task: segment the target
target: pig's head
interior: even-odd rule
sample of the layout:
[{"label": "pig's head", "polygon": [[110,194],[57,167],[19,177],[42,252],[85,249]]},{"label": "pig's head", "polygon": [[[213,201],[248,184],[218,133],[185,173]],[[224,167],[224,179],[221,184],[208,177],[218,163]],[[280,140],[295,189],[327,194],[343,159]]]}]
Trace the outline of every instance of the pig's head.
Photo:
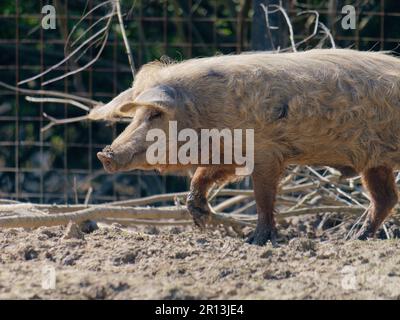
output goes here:
[{"label": "pig's head", "polygon": [[158,85],[143,91],[139,94],[134,93],[133,89],[129,89],[122,93],[107,104],[93,110],[89,116],[92,119],[107,119],[118,117],[131,118],[132,120],[122,133],[113,141],[111,145],[104,148],[102,152],[98,152],[97,156],[102,163],[107,172],[127,171],[135,169],[140,169],[145,170],[156,169],[163,170],[162,168],[149,165],[146,159],[146,152],[148,147],[154,142],[146,140],[147,133],[152,129],[161,129],[168,137],[169,120],[176,120],[177,108],[178,101],[176,91],[172,87],[164,85]]}]

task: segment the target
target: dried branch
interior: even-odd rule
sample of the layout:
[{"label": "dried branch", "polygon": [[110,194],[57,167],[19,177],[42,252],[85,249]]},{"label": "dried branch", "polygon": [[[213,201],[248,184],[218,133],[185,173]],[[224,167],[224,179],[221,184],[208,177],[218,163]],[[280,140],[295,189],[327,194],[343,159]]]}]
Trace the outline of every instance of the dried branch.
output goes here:
[{"label": "dried branch", "polygon": [[89,119],[87,115],[77,117],[61,119],[57,119],[48,115],[45,113],[43,113],[43,116],[49,120],[50,120],[50,123],[48,124],[42,128],[41,127],[41,132],[44,132],[56,125],[67,124],[71,123],[84,121]]},{"label": "dried branch", "polygon": [[[111,13],[104,16],[100,18],[93,23],[87,28],[86,28],[84,33],[80,34],[71,44],[70,47],[74,47],[79,40],[81,39],[91,30],[97,25],[101,23],[101,22],[110,18],[114,16],[115,14],[116,13],[112,12]],[[72,30],[67,40],[66,45],[68,44],[68,41],[71,35],[72,35]],[[74,26],[74,27],[75,28],[77,25]]]},{"label": "dried branch", "polygon": [[59,62],[54,65],[50,67],[46,70],[34,76],[24,80],[18,82],[18,85],[21,85],[37,79],[45,75],[59,67],[77,53],[78,53],[80,49],[81,49],[91,41],[107,31],[107,27],[103,28],[97,32],[83,43],[76,49],[66,57]]},{"label": "dried branch", "polygon": [[193,221],[191,220],[174,220],[166,221],[168,220],[162,221],[157,220],[139,219],[128,219],[110,218],[106,218],[100,221],[112,224],[113,223],[117,223],[123,226],[128,226],[126,227],[138,225],[157,226],[178,226],[193,225]]},{"label": "dried branch", "polygon": [[187,212],[185,209],[164,208],[160,209],[156,208],[137,208],[115,207],[110,207],[105,206],[101,207],[93,207],[73,212],[57,214],[58,215],[25,215],[14,217],[0,217],[0,227],[6,228],[25,227],[33,228],[43,226],[50,226],[63,225],[67,224],[71,221],[78,223],[87,220],[99,220],[110,217],[117,218],[153,219],[188,219]]},{"label": "dried branch", "polygon": [[273,11],[270,11],[270,13],[272,13],[280,11],[284,17],[289,29],[289,36],[293,52],[297,52],[296,46],[295,42],[294,37],[293,27],[289,17],[285,10],[282,6],[278,5],[273,5],[273,4],[269,6],[271,7],[275,7],[277,9]]},{"label": "dried branch", "polygon": [[117,13],[122,36],[124,43],[125,48],[132,74],[132,78],[134,79],[135,75],[135,69],[133,57],[129,43],[127,38],[122,16],[120,2],[119,0],[115,0],[116,8]]},{"label": "dried branch", "polygon": [[240,195],[233,197],[213,207],[213,208],[216,212],[220,212],[228,208],[241,202],[243,202],[243,200],[245,200],[249,198],[249,196],[245,195]]},{"label": "dried branch", "polygon": [[[49,80],[42,83],[42,87],[48,84],[64,78],[79,72],[85,69],[90,66],[97,61],[101,54],[104,48],[108,38],[108,34],[109,28],[111,24],[112,18],[115,13],[115,5],[113,5],[112,10],[107,22],[106,26],[102,28],[93,35],[86,40],[79,46],[59,62],[52,66],[46,70],[34,76],[19,82],[18,85],[24,84],[37,79],[45,75],[59,67],[70,59],[80,51],[83,48],[97,38],[97,37],[106,35],[104,38],[103,44],[95,58],[82,67],[67,73],[59,77],[54,78]],[[115,3],[112,0],[111,3]]]},{"label": "dried branch", "polygon": [[232,212],[231,211],[231,215],[235,216],[236,215],[241,213],[255,206],[256,206],[256,201],[254,200],[252,201],[251,201],[243,206]]},{"label": "dried branch", "polygon": [[[48,80],[42,83],[43,86],[65,78],[72,75],[80,72],[86,69],[92,65],[98,60],[102,53],[107,43],[108,38],[109,34],[109,30],[112,20],[112,18],[115,13],[115,7],[113,6],[111,14],[109,16],[106,26],[89,38],[84,42],[75,50],[63,60],[64,62],[70,59],[74,55],[82,48],[83,48],[88,42],[90,46],[90,41],[96,38],[97,36],[102,34],[103,39],[102,44],[100,48],[95,57],[83,66],[72,71],[66,73],[61,76]],[[61,65],[62,63],[58,64]]]},{"label": "dried branch", "polygon": [[310,35],[304,39],[299,42],[295,43],[296,47],[297,47],[306,42],[310,40],[317,35],[318,31],[319,21],[319,15],[318,11],[312,10],[306,10],[308,11],[303,11],[297,14],[297,16],[299,16],[310,13],[315,15],[315,20],[314,29],[311,35]]},{"label": "dried branch", "polygon": [[[73,27],[66,40],[66,41],[64,48],[64,52],[66,56],[67,54],[67,48],[71,38],[75,31],[85,18],[86,18],[95,11],[100,8],[104,6],[113,2],[115,0],[109,0],[99,4],[94,7],[80,18],[76,24]],[[70,46],[73,47],[76,41],[75,42]],[[86,8],[83,10],[86,11]],[[83,36],[85,34],[84,32]]]},{"label": "dried branch", "polygon": [[321,206],[317,207],[304,208],[288,211],[284,211],[277,214],[277,219],[282,219],[297,216],[312,214],[325,213],[332,212],[336,212],[344,214],[353,215],[358,215],[364,212],[365,208],[361,207],[351,206],[352,207],[346,206]]},{"label": "dried branch", "polygon": [[328,37],[331,43],[332,48],[335,49],[336,47],[336,45],[333,37],[329,29],[321,22],[319,22],[319,26],[323,29],[324,32]]},{"label": "dried branch", "polygon": [[26,96],[25,99],[30,102],[41,103],[55,103],[70,104],[75,106],[81,109],[86,111],[90,111],[90,108],[87,106],[77,101],[71,99],[51,98],[39,98],[28,96]]},{"label": "dried branch", "polygon": [[[174,202],[176,198],[186,198],[189,192],[178,192],[176,193],[169,193],[150,196],[136,199],[116,201],[107,203],[107,206],[124,206],[122,207],[144,206],[167,201]],[[45,210],[51,213],[60,213],[71,212],[88,208],[86,205],[57,205],[35,204],[30,205],[40,210]],[[222,189],[218,194],[218,196],[237,196],[254,197],[254,193],[253,190],[237,189]],[[280,192],[284,194],[308,190],[312,187],[318,186],[318,183],[313,182],[305,184],[292,186],[286,186],[282,188]],[[102,205],[89,205],[89,207],[96,207]]]},{"label": "dried branch", "polygon": [[[135,219],[164,220],[172,219],[179,220],[187,220],[192,219],[186,207],[178,208],[172,207],[152,208],[100,206],[93,207],[73,212],[47,215],[43,214],[28,214],[17,216],[10,216],[0,215],[0,227],[5,228],[14,228],[18,227],[35,228],[42,226],[47,226],[66,225],[71,221],[75,223],[80,223],[87,220],[100,220],[108,218],[129,219]],[[215,226],[220,225],[228,226],[239,230],[241,228],[249,225],[249,223],[236,220],[228,216],[219,214],[211,214],[210,224]]]},{"label": "dried branch", "polygon": [[95,100],[75,95],[72,94],[49,90],[38,90],[26,89],[13,86],[0,81],[0,86],[1,86],[12,91],[28,95],[43,95],[63,98],[68,100],[79,101],[83,103],[91,105],[91,106],[102,105],[103,103]]},{"label": "dried branch", "polygon": [[83,205],[87,207],[89,203],[91,195],[92,195],[93,189],[94,188],[90,187],[89,188],[86,195],[84,203],[85,204]]}]

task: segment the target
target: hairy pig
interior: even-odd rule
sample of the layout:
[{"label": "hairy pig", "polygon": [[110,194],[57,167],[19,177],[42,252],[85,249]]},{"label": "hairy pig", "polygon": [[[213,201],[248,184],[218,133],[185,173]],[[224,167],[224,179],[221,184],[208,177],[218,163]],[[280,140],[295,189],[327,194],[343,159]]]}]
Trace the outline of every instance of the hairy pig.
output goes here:
[{"label": "hairy pig", "polygon": [[[398,201],[393,170],[400,168],[400,59],[384,53],[374,52],[362,52],[345,49],[318,49],[304,52],[274,54],[266,52],[193,59],[177,63],[153,62],[143,66],[136,76],[133,86],[108,103],[93,110],[90,114],[91,119],[112,119],[118,117],[132,118],[130,123],[111,145],[97,155],[108,172],[138,169],[146,170],[157,169],[161,171],[195,169],[186,205],[198,226],[205,226],[211,217],[207,196],[210,188],[214,183],[221,184],[239,178],[236,170],[239,165],[234,161],[230,163],[179,163],[150,164],[146,158],[146,151],[152,143],[145,138],[150,130],[158,129],[166,133],[168,141],[171,120],[175,122],[178,130],[189,128],[200,134],[201,129],[254,129],[254,165],[251,171],[259,223],[247,242],[260,245],[276,240],[276,227],[274,217],[274,203],[280,178],[287,165],[322,165],[336,168],[345,175],[360,174],[371,199],[368,216],[355,238],[362,239],[372,237]],[[168,142],[164,150],[166,154],[171,152]],[[222,156],[226,150],[221,143]]]}]

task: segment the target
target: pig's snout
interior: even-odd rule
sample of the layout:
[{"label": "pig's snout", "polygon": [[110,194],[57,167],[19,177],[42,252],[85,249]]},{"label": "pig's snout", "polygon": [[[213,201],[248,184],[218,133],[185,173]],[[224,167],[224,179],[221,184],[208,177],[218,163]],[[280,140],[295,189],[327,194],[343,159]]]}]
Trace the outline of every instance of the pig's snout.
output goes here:
[{"label": "pig's snout", "polygon": [[106,147],[102,152],[98,152],[97,155],[98,158],[102,163],[105,170],[110,173],[115,172],[117,168],[115,159],[114,158],[114,154],[110,148],[111,147]]}]

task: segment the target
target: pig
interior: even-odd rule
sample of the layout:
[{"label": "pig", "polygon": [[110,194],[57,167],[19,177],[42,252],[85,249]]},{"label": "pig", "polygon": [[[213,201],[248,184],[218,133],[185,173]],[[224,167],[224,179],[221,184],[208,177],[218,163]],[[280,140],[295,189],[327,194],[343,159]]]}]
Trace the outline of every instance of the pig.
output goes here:
[{"label": "pig", "polygon": [[168,132],[168,121],[175,120],[180,128],[190,128],[197,130],[204,128],[254,128],[254,168],[251,174],[258,217],[256,228],[246,242],[262,246],[269,241],[276,243],[277,229],[274,217],[274,203],[280,179],[287,165],[321,165],[336,168],[346,176],[361,175],[363,185],[369,193],[371,202],[366,220],[356,235],[355,239],[366,239],[372,237],[396,204],[398,199],[393,170],[400,168],[400,60],[390,54],[379,52],[363,52],[347,49],[315,49],[310,51],[289,53],[254,52],[194,59],[176,63],[152,62],[143,66],[135,78],[133,86],[107,104],[93,110],[89,117],[93,119],[112,119],[118,117],[132,119],[124,131],[107,147],[97,155],[107,172],[113,172],[137,169],[166,171],[181,170],[190,167],[195,170],[191,182],[187,205],[196,225],[203,227],[210,221],[212,213],[207,202],[207,196],[211,186],[233,181],[239,178],[235,173],[236,164],[200,165],[149,165],[146,161],[145,151],[151,142],[145,140],[146,132],[153,128],[159,128]]}]

